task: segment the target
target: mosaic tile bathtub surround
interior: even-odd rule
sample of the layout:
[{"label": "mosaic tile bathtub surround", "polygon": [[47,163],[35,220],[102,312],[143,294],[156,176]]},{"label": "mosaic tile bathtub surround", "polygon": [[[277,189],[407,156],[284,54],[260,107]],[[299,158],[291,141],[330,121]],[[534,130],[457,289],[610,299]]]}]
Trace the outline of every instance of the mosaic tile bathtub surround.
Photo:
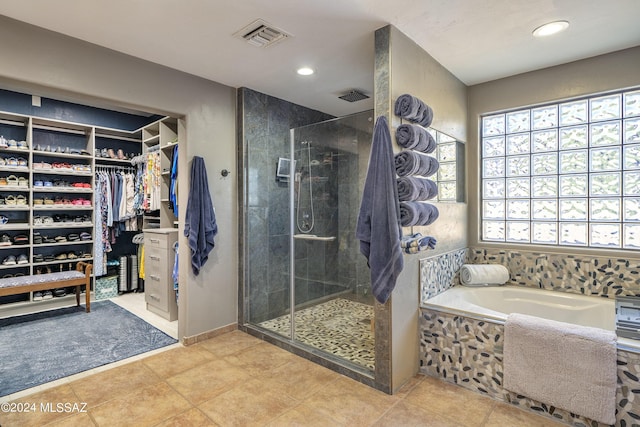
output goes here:
[{"label": "mosaic tile bathtub surround", "polygon": [[455,285],[459,284],[459,271],[461,267],[466,261],[467,253],[467,249],[461,249],[421,260],[420,261],[420,277],[421,301],[423,302]]},{"label": "mosaic tile bathtub surround", "polygon": [[511,280],[507,284],[533,287],[557,291],[570,292],[593,296],[612,297],[617,295],[628,296],[640,296],[640,260],[558,254],[548,254],[530,251],[477,248],[470,248],[468,254],[468,263],[498,263],[506,266],[510,270]]},{"label": "mosaic tile bathtub surround", "polygon": [[[340,298],[338,298],[295,312],[295,334],[298,341],[343,358],[370,370],[374,370],[375,360],[375,340],[371,325],[374,314],[373,306]],[[285,336],[290,337],[290,315],[286,315],[260,323],[260,326]]]},{"label": "mosaic tile bathtub surround", "polygon": [[[466,388],[512,404],[519,407],[577,427],[605,427],[603,424],[533,400],[506,390],[502,387],[503,371],[502,365],[504,325],[448,314],[433,310],[421,309],[420,322],[420,371],[424,374],[437,377]],[[618,350],[618,386],[616,392],[616,426],[627,427],[640,425],[640,354]]]}]

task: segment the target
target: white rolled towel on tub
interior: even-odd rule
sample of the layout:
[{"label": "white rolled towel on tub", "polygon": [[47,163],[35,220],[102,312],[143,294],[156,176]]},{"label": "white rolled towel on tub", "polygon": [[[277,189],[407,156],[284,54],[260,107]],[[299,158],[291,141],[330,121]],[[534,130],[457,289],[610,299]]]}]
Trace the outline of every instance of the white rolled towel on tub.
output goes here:
[{"label": "white rolled towel on tub", "polygon": [[465,264],[461,267],[460,274],[460,278],[463,285],[471,286],[476,285],[502,285],[509,281],[510,277],[508,269],[505,266],[497,264]]}]

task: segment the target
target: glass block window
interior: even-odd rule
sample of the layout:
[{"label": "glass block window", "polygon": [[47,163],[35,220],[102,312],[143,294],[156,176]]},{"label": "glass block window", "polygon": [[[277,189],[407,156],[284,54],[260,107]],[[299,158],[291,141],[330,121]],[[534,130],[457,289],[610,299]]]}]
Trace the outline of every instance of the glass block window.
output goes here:
[{"label": "glass block window", "polygon": [[630,249],[640,249],[640,89],[621,92],[497,114],[484,115],[481,119],[481,240],[514,243]]},{"label": "glass block window", "polygon": [[437,183],[438,192],[437,201],[444,202],[456,202],[458,198],[458,186],[457,181],[458,173],[457,169],[458,165],[456,139],[432,128],[426,130],[428,130],[434,138],[437,144],[436,151],[431,155],[435,155],[440,164],[439,169],[436,176],[430,177]]}]

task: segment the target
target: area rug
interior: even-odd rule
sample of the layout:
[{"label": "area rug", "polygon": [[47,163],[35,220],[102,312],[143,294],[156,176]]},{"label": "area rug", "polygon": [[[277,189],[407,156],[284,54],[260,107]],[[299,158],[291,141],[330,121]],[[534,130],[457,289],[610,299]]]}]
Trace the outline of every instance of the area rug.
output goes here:
[{"label": "area rug", "polygon": [[90,313],[86,313],[83,306],[66,308],[26,315],[0,319],[0,396],[4,396],[136,355],[173,344],[177,341],[121,307],[107,300],[92,303]]},{"label": "area rug", "polygon": [[[311,307],[296,311],[295,318],[295,331],[296,339],[300,342],[332,354],[373,371],[375,363],[375,343],[374,334],[371,328],[371,320],[373,316],[373,307],[368,305],[341,298],[337,298]],[[288,337],[290,333],[290,315],[286,315],[260,323],[260,326]]]}]

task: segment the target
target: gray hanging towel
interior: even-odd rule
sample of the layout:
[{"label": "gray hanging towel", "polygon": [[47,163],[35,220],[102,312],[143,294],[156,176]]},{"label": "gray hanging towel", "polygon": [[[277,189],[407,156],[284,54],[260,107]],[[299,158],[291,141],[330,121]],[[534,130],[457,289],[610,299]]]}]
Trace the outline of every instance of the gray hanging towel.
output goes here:
[{"label": "gray hanging towel", "polygon": [[383,115],[376,120],[374,131],[369,162],[356,229],[356,238],[360,240],[360,251],[367,259],[370,270],[372,292],[377,301],[384,304],[388,299],[396,284],[397,279],[403,267],[403,259],[400,241],[402,234],[399,222],[399,206],[396,182],[394,160],[387,120]]},{"label": "gray hanging towel", "polygon": [[190,188],[186,213],[184,234],[188,239],[189,247],[191,251],[191,262],[193,271],[195,275],[199,274],[201,268],[208,259],[208,255],[215,245],[214,238],[218,231],[215,214],[209,189],[206,169],[203,157],[194,156],[192,162]]}]

